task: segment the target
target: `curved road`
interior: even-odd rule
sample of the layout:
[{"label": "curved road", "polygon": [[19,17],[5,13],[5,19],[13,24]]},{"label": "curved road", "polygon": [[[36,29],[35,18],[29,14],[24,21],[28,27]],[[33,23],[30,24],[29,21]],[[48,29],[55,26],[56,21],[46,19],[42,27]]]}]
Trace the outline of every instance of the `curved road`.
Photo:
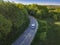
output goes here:
[{"label": "curved road", "polygon": [[[25,31],[16,41],[11,44],[13,45],[30,45],[37,31],[38,27],[38,23],[36,19],[34,17],[30,16],[29,15],[30,23],[28,27]],[[31,24],[35,24],[35,28],[32,28]]]}]

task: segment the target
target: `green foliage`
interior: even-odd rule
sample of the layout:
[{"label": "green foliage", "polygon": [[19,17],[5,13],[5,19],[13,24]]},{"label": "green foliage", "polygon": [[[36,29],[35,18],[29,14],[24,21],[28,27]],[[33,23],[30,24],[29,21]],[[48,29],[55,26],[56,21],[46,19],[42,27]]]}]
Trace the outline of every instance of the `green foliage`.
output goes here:
[{"label": "green foliage", "polygon": [[45,40],[45,44],[48,45],[60,45],[60,26],[58,25],[53,24],[51,30],[48,30],[46,39],[48,40]]},{"label": "green foliage", "polygon": [[46,36],[46,32],[44,32],[40,34],[40,38],[41,40],[45,40]]},{"label": "green foliage", "polygon": [[46,40],[47,33],[48,29],[50,29],[48,24],[47,21],[43,20],[39,20],[38,18],[39,27],[35,37],[31,45],[43,45],[45,40]]},{"label": "green foliage", "polygon": [[[18,26],[20,26],[22,21],[24,20],[24,16],[28,15],[28,14],[25,9],[23,5],[19,4],[21,5],[16,6],[16,4],[8,2],[3,2],[5,3],[0,4],[0,14],[4,14],[2,15],[4,16],[8,19],[12,21],[13,25],[18,28],[20,27]],[[19,7],[18,8],[18,6],[19,6]],[[23,8],[20,8],[21,7]],[[23,9],[23,10],[22,11],[22,9]],[[21,15],[22,15],[22,16],[21,17]],[[23,19],[22,20],[22,18],[23,18]]]},{"label": "green foliage", "polygon": [[4,39],[4,35],[5,37],[10,31],[12,27],[12,25],[11,21],[7,20],[4,16],[0,15],[0,41],[3,37]]},{"label": "green foliage", "polygon": [[[39,28],[35,37],[33,41],[32,45],[60,45],[59,41],[57,40],[60,40],[59,37],[60,39],[60,32],[59,34],[60,30],[59,32],[60,28],[59,29],[60,26],[58,26],[54,25],[55,20],[56,21],[60,21],[60,8],[56,7],[53,7],[53,8],[50,6],[43,6],[35,4],[28,5],[18,4],[13,3],[9,2],[3,2],[2,0],[2,4],[0,1],[0,45],[10,45],[18,36],[22,34],[22,33],[27,27],[29,22],[28,19],[29,21],[28,16],[29,15],[36,17],[37,21],[38,19],[39,24]],[[57,44],[54,44],[55,43]]]},{"label": "green foliage", "polygon": [[[1,3],[0,4],[0,15],[1,13],[0,18],[0,45],[10,45],[14,40],[15,42],[15,39],[21,35],[27,27],[29,22],[28,15],[28,13],[24,6],[22,4],[18,4],[20,5],[14,3],[8,2],[3,2]],[[27,23],[27,24],[26,25],[26,23]],[[16,37],[16,35],[17,35],[17,36]]]},{"label": "green foliage", "polygon": [[[60,45],[60,33],[59,32],[60,32],[60,25],[55,25],[54,23],[57,21],[57,22],[60,22],[60,12],[59,12],[60,8],[59,8],[59,10],[57,11],[56,9],[58,9],[58,8],[54,8],[54,7],[53,8],[50,7],[50,9],[45,7],[45,6],[38,6],[38,8],[40,10],[36,11],[36,13],[34,14],[34,17],[36,17],[39,23],[39,27],[35,37],[31,45]],[[37,14],[35,15],[35,14]],[[54,8],[54,9],[53,8]],[[40,16],[40,17],[39,16]]]},{"label": "green foliage", "polygon": [[41,18],[40,19],[44,18],[44,19],[50,16],[46,14],[48,14],[48,10],[46,6],[42,6],[35,4],[31,4],[33,5],[28,5],[27,8],[29,14],[37,18]]}]

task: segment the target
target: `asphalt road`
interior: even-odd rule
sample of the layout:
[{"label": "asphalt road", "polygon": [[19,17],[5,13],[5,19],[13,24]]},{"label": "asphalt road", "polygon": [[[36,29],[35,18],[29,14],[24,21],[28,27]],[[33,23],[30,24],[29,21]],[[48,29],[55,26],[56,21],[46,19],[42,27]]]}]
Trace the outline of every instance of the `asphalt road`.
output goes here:
[{"label": "asphalt road", "polygon": [[[38,28],[38,23],[36,19],[34,17],[30,16],[29,15],[30,23],[28,27],[25,31],[16,41],[11,44],[14,45],[30,45],[32,41],[33,40]],[[35,27],[33,29],[31,25],[31,24],[35,24]]]}]

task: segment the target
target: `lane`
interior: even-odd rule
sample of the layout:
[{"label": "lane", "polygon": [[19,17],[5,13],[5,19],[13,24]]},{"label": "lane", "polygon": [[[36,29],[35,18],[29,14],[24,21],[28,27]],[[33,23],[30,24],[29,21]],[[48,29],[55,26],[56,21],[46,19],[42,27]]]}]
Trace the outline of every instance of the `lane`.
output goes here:
[{"label": "lane", "polygon": [[[38,27],[38,23],[36,19],[34,17],[30,16],[29,15],[30,23],[28,27],[25,31],[16,41],[11,44],[13,45],[30,45],[37,31]],[[35,24],[35,27],[33,29],[32,26],[30,25]]]}]

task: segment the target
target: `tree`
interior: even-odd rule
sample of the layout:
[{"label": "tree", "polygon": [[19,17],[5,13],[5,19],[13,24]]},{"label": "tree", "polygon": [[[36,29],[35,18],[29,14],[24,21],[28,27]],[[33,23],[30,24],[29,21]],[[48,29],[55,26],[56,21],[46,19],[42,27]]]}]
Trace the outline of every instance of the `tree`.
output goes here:
[{"label": "tree", "polygon": [[6,36],[7,36],[7,34],[11,31],[12,27],[11,29],[12,25],[11,21],[7,20],[4,16],[0,15],[0,40]]}]

